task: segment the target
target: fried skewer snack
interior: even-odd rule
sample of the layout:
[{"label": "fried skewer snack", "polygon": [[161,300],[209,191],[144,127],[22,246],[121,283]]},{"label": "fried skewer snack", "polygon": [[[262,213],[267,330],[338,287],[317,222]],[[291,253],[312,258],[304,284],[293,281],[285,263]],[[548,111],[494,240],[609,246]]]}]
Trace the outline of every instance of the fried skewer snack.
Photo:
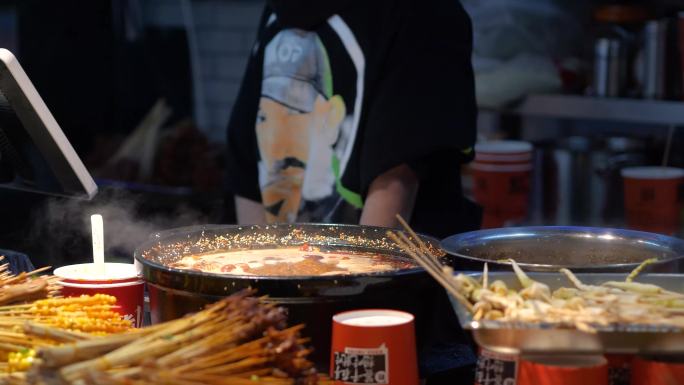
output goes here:
[{"label": "fried skewer snack", "polygon": [[554,324],[559,327],[574,327],[581,330],[593,332],[600,328],[607,328],[634,325],[644,325],[684,329],[684,294],[666,290],[656,285],[634,282],[633,280],[652,260],[645,261],[623,281],[613,281],[605,282],[600,285],[587,285],[582,282],[568,269],[559,270],[572,283],[572,287],[562,287],[553,291],[545,284],[532,280],[519,266],[514,260],[510,260],[514,271],[521,286],[520,290],[510,288],[503,281],[497,280],[489,282],[487,270],[483,271],[482,280],[463,274],[453,276],[459,291],[472,305],[473,321],[492,320],[513,323],[537,323]]},{"label": "fried skewer snack", "polygon": [[252,291],[244,291],[226,298],[191,316],[140,329],[136,332],[105,337],[52,347],[38,349],[35,363],[25,378],[27,383],[48,385],[57,384],[148,384],[183,385],[256,384],[279,385],[312,384],[321,382],[312,364],[306,357],[312,351],[304,345],[308,340],[299,336],[303,325],[287,328],[285,310],[254,296]]}]

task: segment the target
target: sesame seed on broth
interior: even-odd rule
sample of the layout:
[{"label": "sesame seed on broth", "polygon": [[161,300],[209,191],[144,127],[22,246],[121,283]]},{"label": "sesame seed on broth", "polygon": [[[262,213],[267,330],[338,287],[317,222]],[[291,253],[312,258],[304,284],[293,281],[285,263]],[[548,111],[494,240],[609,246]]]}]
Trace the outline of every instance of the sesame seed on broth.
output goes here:
[{"label": "sesame seed on broth", "polygon": [[313,246],[305,245],[297,247],[239,250],[195,254],[183,257],[176,262],[167,264],[169,267],[221,274],[264,276],[296,276],[341,275],[390,271],[409,268],[413,268],[417,266],[413,261],[403,258],[384,254],[341,251],[323,251]]}]

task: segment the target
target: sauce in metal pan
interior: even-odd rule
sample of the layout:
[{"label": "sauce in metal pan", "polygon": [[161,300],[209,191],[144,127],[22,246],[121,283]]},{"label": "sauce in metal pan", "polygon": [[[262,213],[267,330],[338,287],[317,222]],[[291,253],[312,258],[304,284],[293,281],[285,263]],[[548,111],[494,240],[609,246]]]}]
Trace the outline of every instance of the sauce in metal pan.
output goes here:
[{"label": "sauce in metal pan", "polygon": [[413,268],[417,266],[412,260],[395,256],[372,253],[368,253],[341,251],[324,251],[312,246],[306,245],[299,247],[295,247],[271,249],[258,249],[218,252],[185,256],[176,262],[167,264],[169,267],[221,274],[264,276],[300,276],[341,275],[382,272],[402,269]]}]

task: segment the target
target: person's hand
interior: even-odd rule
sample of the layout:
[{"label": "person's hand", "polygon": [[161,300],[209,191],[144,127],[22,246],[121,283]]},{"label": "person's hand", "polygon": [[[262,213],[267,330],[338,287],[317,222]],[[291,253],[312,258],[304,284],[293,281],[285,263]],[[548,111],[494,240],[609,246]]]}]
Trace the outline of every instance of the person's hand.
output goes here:
[{"label": "person's hand", "polygon": [[419,181],[415,172],[406,163],[389,170],[375,178],[371,184],[365,201],[360,221],[360,224],[365,225],[388,227],[397,227],[399,224],[396,218],[396,214],[399,214],[408,221],[410,219],[414,206],[419,185]]},{"label": "person's hand", "polygon": [[237,223],[241,225],[260,224],[266,223],[265,212],[261,203],[245,198],[239,196],[235,196],[235,205],[236,209]]}]

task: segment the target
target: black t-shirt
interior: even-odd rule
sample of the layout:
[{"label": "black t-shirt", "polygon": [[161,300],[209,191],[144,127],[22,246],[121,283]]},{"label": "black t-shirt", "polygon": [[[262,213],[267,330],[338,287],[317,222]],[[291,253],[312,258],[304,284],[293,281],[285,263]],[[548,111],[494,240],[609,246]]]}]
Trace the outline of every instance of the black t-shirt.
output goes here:
[{"label": "black t-shirt", "polygon": [[408,164],[419,176],[420,184],[411,224],[418,231],[440,237],[476,228],[479,224],[479,212],[463,199],[460,181],[460,165],[471,158],[475,138],[476,114],[471,56],[472,34],[470,20],[458,2],[453,0],[392,0],[354,1],[272,0],[265,8],[258,35],[228,127],[227,188],[230,193],[263,203],[269,221],[356,222],[372,180],[397,165]]}]

